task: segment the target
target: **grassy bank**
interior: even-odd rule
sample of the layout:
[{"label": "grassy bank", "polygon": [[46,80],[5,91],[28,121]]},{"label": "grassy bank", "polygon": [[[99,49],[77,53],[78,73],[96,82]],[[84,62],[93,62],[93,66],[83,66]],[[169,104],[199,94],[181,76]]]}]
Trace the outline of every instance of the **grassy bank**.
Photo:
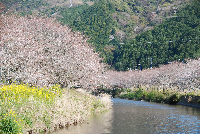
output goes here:
[{"label": "grassy bank", "polygon": [[56,129],[83,122],[85,122],[88,116],[95,113],[101,112],[110,108],[111,108],[111,102],[109,96],[103,95],[96,97],[91,95],[84,92],[76,92],[75,90],[67,89],[61,89],[59,85],[52,86],[51,88],[45,88],[30,87],[27,85],[18,85],[12,84],[14,85],[5,85],[0,88],[0,133],[10,134],[13,133],[15,134],[20,133],[38,133],[48,131],[53,131]]},{"label": "grassy bank", "polygon": [[168,90],[164,91],[162,90],[158,90],[152,89],[148,90],[140,88],[136,88],[136,89],[131,90],[129,89],[123,91],[125,92],[121,92],[118,97],[125,99],[134,100],[142,100],[154,102],[163,103],[172,104],[176,104],[180,102],[184,102],[184,103],[200,105],[200,92],[198,93],[192,93],[194,92],[188,93],[183,93],[177,92],[174,90]]}]

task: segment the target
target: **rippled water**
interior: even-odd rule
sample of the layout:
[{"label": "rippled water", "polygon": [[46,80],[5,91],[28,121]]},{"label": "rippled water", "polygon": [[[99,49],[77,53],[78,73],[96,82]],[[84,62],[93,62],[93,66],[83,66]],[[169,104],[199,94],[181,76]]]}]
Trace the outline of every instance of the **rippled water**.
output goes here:
[{"label": "rippled water", "polygon": [[62,130],[56,133],[59,134],[63,134],[67,133],[72,134],[99,134],[103,133],[124,134],[128,134],[161,133],[200,133],[200,108],[194,108],[185,106],[175,105],[159,104],[155,103],[138,101],[126,100],[114,98],[113,101],[113,109],[101,114],[94,116],[89,119],[89,124],[80,124],[76,126],[72,126],[67,129]]}]

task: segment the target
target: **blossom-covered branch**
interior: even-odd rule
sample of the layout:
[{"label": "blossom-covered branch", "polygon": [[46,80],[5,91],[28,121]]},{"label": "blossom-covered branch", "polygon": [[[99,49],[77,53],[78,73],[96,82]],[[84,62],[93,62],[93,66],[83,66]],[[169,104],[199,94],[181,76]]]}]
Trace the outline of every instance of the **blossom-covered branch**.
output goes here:
[{"label": "blossom-covered branch", "polygon": [[93,89],[98,85],[102,84],[102,72],[104,68],[104,64],[100,63],[101,58],[97,55],[87,42],[86,44],[87,39],[78,32],[74,32],[70,30],[67,26],[63,26],[54,19],[50,18],[44,18],[36,16],[22,17],[18,17],[13,15],[9,16],[2,16],[4,25],[2,29],[2,39],[0,43],[1,49],[0,48],[1,66],[3,73],[2,78],[16,80],[32,84],[38,86],[49,86],[56,83],[60,84],[64,86],[75,86],[79,85],[85,88],[89,88]]},{"label": "blossom-covered branch", "polygon": [[187,64],[182,62],[171,62],[173,63],[167,65],[163,65],[158,68],[148,69],[142,71],[138,70],[137,71],[133,70],[132,70],[125,72],[107,71],[106,75],[104,76],[108,79],[106,84],[112,86],[110,87],[118,86],[124,88],[136,87],[141,86],[145,86],[148,88],[152,88],[154,87],[162,89],[165,88],[170,88],[179,89],[180,91],[189,90],[193,91],[198,90],[199,90],[200,86],[200,59],[196,60],[187,59]]}]

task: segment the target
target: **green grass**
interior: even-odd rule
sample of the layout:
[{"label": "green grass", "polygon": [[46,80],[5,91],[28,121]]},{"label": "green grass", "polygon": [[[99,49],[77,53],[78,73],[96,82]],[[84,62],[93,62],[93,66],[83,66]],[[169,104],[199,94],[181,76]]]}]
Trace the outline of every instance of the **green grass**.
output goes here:
[{"label": "green grass", "polygon": [[123,92],[117,97],[123,98],[121,99],[138,100],[143,100],[153,102],[163,103],[172,104],[177,104],[177,103],[185,98],[189,98],[187,97],[192,96],[193,99],[189,102],[196,104],[200,104],[200,101],[198,97],[197,98],[198,94],[192,93],[185,94],[177,92],[170,90],[169,90],[166,92],[164,92],[160,90],[150,89],[152,90],[146,90],[141,88],[137,88],[132,90],[126,90],[129,92]]}]

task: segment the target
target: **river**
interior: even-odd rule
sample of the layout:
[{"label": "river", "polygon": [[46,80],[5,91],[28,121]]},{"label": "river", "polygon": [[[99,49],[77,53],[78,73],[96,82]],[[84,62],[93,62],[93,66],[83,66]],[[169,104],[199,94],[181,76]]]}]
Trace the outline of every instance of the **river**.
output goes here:
[{"label": "river", "polygon": [[178,105],[173,105],[154,103],[152,102],[136,101],[113,98],[113,109],[101,114],[95,115],[90,118],[88,123],[80,124],[76,126],[71,126],[63,130],[59,130],[56,134],[100,134],[104,133],[121,134],[134,134],[167,133],[200,133],[200,108],[196,108]]}]

